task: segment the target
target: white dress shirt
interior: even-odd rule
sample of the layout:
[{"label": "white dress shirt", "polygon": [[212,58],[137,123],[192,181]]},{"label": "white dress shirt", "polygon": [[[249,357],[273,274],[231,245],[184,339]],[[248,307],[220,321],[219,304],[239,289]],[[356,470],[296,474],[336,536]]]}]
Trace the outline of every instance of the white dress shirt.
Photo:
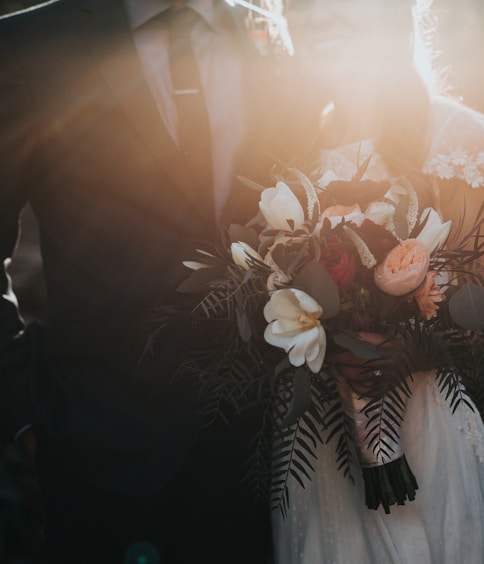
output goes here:
[{"label": "white dress shirt", "polygon": [[[216,217],[219,218],[230,189],[233,183],[235,157],[247,132],[247,107],[243,96],[242,71],[242,56],[233,40],[232,31],[228,29],[213,6],[212,0],[189,0],[186,4],[203,16],[192,30],[193,49],[199,66],[201,81],[204,89],[212,136],[212,163]],[[170,3],[166,0],[124,0],[136,47],[140,56],[147,80],[161,116],[174,141],[177,142],[177,122],[176,107],[172,95],[173,89],[169,71],[168,52],[168,34],[163,25],[142,27],[149,20],[170,8]]]}]

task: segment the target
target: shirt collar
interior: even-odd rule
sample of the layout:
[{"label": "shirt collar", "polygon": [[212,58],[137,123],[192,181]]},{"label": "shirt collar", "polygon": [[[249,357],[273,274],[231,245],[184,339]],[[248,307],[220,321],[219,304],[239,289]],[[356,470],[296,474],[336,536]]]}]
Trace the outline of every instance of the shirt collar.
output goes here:
[{"label": "shirt collar", "polygon": [[[140,27],[151,19],[171,8],[170,3],[166,0],[124,0],[125,5],[131,29],[133,31]],[[212,27],[216,28],[216,22],[215,11],[213,5],[213,0],[188,0],[187,5],[203,17]]]}]

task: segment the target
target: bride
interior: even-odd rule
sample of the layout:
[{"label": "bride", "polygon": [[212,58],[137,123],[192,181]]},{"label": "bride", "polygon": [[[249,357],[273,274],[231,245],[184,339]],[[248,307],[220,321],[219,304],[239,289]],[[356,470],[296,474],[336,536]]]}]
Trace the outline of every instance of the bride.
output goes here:
[{"label": "bride", "polygon": [[[454,225],[447,245],[455,245],[477,220],[479,208],[484,200],[484,117],[450,99],[434,95],[417,70],[422,61],[416,57],[419,23],[425,7],[410,0],[296,0],[290,5],[287,14],[297,53],[304,66],[304,79],[331,101],[331,111],[325,116],[319,161],[320,172],[333,171],[338,178],[350,180],[356,171],[357,163],[372,155],[366,178],[376,180],[419,172],[429,176],[432,190],[418,196],[440,211],[445,220],[452,219]],[[281,564],[365,564],[386,563],[431,564],[484,563],[484,428],[477,409],[461,403],[454,414],[439,389],[432,372],[423,370],[410,383],[412,394],[408,400],[400,433],[403,449],[419,487],[414,501],[392,506],[388,515],[381,506],[376,511],[366,508],[363,479],[357,474],[354,486],[337,468],[334,442],[318,446],[315,472],[304,488],[294,479],[289,486],[290,507],[286,516],[273,512],[276,563]]]}]

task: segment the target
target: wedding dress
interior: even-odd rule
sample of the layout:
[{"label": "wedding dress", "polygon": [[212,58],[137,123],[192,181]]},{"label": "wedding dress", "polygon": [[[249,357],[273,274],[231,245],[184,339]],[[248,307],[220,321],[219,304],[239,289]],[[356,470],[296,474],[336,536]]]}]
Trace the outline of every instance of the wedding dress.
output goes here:
[{"label": "wedding dress", "polygon": [[[274,511],[273,519],[276,562],[282,564],[482,564],[484,560],[484,426],[478,413],[462,403],[453,414],[431,371],[414,374],[411,385],[412,395],[408,400],[400,433],[403,449],[419,486],[415,500],[402,506],[392,505],[390,514],[385,514],[384,509],[372,510],[366,508],[363,479],[355,470],[355,485],[337,469],[335,442],[318,445],[314,472],[304,488],[293,478],[289,485],[289,509],[286,517]],[[434,135],[423,172],[443,180],[455,179],[466,183],[465,189],[484,189],[484,118],[471,110],[449,101],[439,99],[434,102]],[[333,170],[340,179],[349,180],[355,173],[358,153],[361,159],[372,153],[372,142],[361,143],[322,153],[322,170]],[[388,177],[382,162],[376,154],[366,176],[375,181]]]}]

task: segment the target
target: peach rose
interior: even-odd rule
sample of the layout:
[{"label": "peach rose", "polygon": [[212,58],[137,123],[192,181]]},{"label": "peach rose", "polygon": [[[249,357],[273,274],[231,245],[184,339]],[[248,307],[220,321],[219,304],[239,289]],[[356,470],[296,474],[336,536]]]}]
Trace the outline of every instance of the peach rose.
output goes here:
[{"label": "peach rose", "polygon": [[422,243],[415,239],[408,239],[401,242],[388,253],[383,261],[375,268],[374,279],[376,286],[385,293],[395,296],[402,296],[417,289],[425,278],[428,270],[430,256],[427,247]]},{"label": "peach rose", "polygon": [[421,314],[424,319],[429,319],[436,316],[439,306],[436,304],[445,300],[445,296],[435,282],[435,278],[438,276],[438,272],[428,272],[424,283],[416,292],[414,296]]}]

